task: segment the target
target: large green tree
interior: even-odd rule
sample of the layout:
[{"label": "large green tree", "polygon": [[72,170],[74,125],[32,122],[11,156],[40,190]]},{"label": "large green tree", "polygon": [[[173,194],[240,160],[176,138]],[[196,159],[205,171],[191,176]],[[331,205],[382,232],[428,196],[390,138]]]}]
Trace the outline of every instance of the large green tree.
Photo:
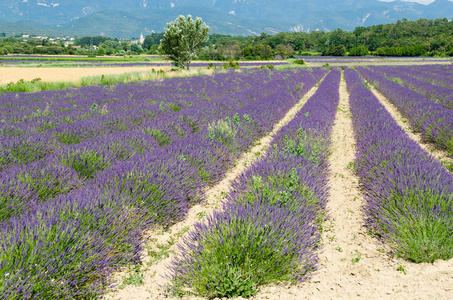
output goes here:
[{"label": "large green tree", "polygon": [[280,55],[283,58],[281,59],[285,59],[288,57],[293,56],[294,52],[294,50],[290,45],[286,45],[280,44],[276,46],[276,54]]},{"label": "large green tree", "polygon": [[176,20],[167,24],[167,28],[165,29],[164,38],[160,43],[159,50],[162,54],[166,54],[173,62],[175,66],[189,69],[190,63],[196,56],[196,52],[202,45],[208,41],[209,37],[209,27],[198,17],[194,20],[189,14],[186,19],[184,16],[180,15]]}]

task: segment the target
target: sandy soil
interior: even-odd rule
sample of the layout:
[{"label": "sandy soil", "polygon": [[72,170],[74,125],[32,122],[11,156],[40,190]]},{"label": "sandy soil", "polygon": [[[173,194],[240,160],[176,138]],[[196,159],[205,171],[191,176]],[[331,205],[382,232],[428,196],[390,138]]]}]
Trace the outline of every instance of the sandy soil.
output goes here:
[{"label": "sandy soil", "polygon": [[36,78],[41,78],[42,81],[74,81],[83,77],[99,75],[119,74],[128,72],[151,71],[152,69],[159,70],[161,69],[166,70],[170,70],[170,67],[110,67],[84,68],[45,68],[23,67],[0,67],[0,84],[6,84],[10,82],[16,82],[22,79],[25,81],[30,81]]},{"label": "sandy soil", "polygon": [[[286,124],[293,119],[295,115],[305,103],[316,91],[318,87],[313,87],[294,107],[290,109],[283,119],[278,123],[268,135],[259,140],[251,150],[251,151],[242,155],[237,162],[235,167],[226,174],[226,176],[220,183],[206,191],[207,200],[203,204],[192,207],[189,212],[186,220],[174,225],[169,231],[157,230],[146,233],[146,239],[153,242],[147,242],[153,250],[158,250],[155,246],[156,244],[165,245],[169,245],[169,241],[180,239],[181,233],[186,229],[191,227],[198,221],[201,214],[211,214],[214,210],[219,208],[221,202],[229,192],[231,183],[255,161],[259,160],[265,152],[277,132]],[[163,277],[166,272],[166,267],[171,261],[172,255],[148,267],[148,262],[152,259],[146,250],[143,257],[144,271],[144,285],[140,286],[128,285],[123,288],[117,288],[105,296],[105,299],[125,299],[135,300],[144,299],[165,299],[161,288],[167,281]],[[128,273],[124,272],[116,275],[116,278],[120,284],[122,280]],[[174,245],[170,247],[169,251],[176,251],[177,240]],[[183,299],[203,299],[195,297],[186,297]]]}]

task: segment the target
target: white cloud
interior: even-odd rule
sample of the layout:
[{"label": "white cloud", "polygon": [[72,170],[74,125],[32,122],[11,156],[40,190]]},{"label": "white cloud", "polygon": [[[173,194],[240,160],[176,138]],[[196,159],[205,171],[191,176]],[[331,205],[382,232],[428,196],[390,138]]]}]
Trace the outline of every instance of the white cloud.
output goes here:
[{"label": "white cloud", "polygon": [[[400,1],[409,2],[416,2],[422,4],[427,5],[435,1],[436,0],[402,0]],[[393,2],[396,0],[380,0],[378,1],[385,2]]]}]

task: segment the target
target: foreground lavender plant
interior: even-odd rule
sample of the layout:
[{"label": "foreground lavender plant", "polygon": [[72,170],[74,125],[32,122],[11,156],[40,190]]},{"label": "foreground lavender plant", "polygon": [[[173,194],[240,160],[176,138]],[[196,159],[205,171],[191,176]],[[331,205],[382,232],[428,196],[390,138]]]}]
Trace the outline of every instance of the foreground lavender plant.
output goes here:
[{"label": "foreground lavender plant", "polygon": [[88,189],[39,206],[38,212],[27,213],[21,218],[15,218],[0,227],[1,244],[0,261],[0,299],[66,299],[94,297],[99,293],[99,286],[109,286],[108,276],[114,266],[139,260],[138,249],[132,247],[138,247],[139,235],[147,223],[143,214],[133,208],[134,199],[114,192],[95,189]]},{"label": "foreground lavender plant", "polygon": [[366,203],[364,208],[366,215],[366,222],[369,229],[378,234],[394,253],[406,259],[416,262],[433,262],[438,259],[450,259],[453,255],[453,177],[445,168],[414,141],[409,138],[369,90],[362,85],[358,75],[353,69],[345,70],[345,77],[348,85],[355,136],[357,140],[357,149],[356,169],[365,195]]},{"label": "foreground lavender plant", "polygon": [[207,219],[207,224],[198,223],[180,246],[180,251],[185,253],[186,257],[177,258],[173,262],[172,276],[174,283],[173,293],[182,294],[184,286],[191,287],[193,291],[210,299],[218,297],[226,297],[249,296],[257,293],[256,287],[265,284],[277,281],[287,281],[292,282],[304,280],[315,267],[315,260],[312,250],[316,245],[318,233],[316,228],[313,224],[313,217],[308,210],[303,208],[298,211],[293,211],[276,206],[257,203],[252,205],[248,204],[244,205],[229,204],[224,207],[224,211],[216,213]]}]

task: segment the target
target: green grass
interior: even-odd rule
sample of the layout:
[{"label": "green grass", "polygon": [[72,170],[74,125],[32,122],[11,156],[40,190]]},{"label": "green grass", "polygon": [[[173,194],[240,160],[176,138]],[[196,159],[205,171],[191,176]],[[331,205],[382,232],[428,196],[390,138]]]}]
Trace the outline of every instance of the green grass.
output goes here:
[{"label": "green grass", "polygon": [[[284,206],[293,211],[299,210],[301,206],[305,206],[308,202],[312,207],[318,207],[319,201],[316,196],[315,191],[305,184],[301,184],[299,174],[298,176],[297,171],[294,167],[289,174],[275,175],[264,178],[260,176],[252,176],[251,180],[248,183],[249,187],[249,191],[239,196],[238,199],[240,202],[244,202],[252,204],[259,200],[261,196],[272,205],[280,207]],[[303,196],[304,201],[301,203],[294,201],[294,194],[298,193]]]},{"label": "green grass", "polygon": [[101,154],[93,151],[85,150],[87,151],[74,151],[65,155],[61,159],[62,164],[70,167],[74,170],[83,178],[94,179],[94,174],[107,168],[111,166],[108,158]]}]

